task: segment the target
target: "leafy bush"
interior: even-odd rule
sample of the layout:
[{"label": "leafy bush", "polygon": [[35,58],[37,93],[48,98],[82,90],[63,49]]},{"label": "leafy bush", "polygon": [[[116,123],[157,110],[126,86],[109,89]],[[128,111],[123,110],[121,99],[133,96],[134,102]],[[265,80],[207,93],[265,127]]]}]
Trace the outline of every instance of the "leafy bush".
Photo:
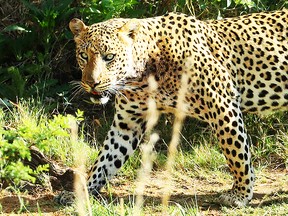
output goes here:
[{"label": "leafy bush", "polygon": [[[283,0],[272,1],[264,0],[197,0],[159,1],[149,0],[145,1],[131,0],[94,0],[90,1],[86,0],[75,1],[71,0],[50,0],[42,1],[22,0],[17,3],[11,0],[7,0],[14,6],[22,7],[21,11],[15,21],[5,22],[0,20],[0,49],[2,52],[0,56],[0,83],[2,88],[0,90],[0,98],[7,98],[14,101],[18,98],[25,98],[39,96],[43,98],[54,96],[58,93],[66,93],[70,88],[67,83],[80,74],[75,68],[76,64],[74,53],[74,45],[72,41],[72,36],[67,27],[70,19],[73,17],[78,17],[84,19],[89,24],[102,21],[114,17],[133,17],[137,18],[161,15],[169,11],[177,11],[193,14],[202,19],[234,16],[245,13],[263,10],[272,10],[287,7],[287,1]],[[9,13],[5,6],[11,8],[9,2],[4,4],[0,13],[5,10]]]},{"label": "leafy bush", "polygon": [[288,7],[287,1],[283,0],[271,0],[273,1],[267,0],[180,0],[176,1],[166,1],[169,3],[162,6],[163,7],[170,10],[174,8],[178,11],[192,14],[201,19],[215,19],[225,17],[236,16],[253,12],[257,12],[267,10],[276,10],[284,7]]},{"label": "leafy bush", "polygon": [[[58,70],[55,66],[59,64],[64,45],[70,37],[68,29],[62,27],[67,25],[67,21],[75,9],[69,7],[73,0],[53,1],[55,0],[42,1],[37,5],[27,0],[20,0],[26,9],[25,20],[20,23],[14,23],[5,27],[0,33],[0,49],[5,50],[0,57],[0,82],[3,87],[0,91],[0,97],[9,99],[14,101],[18,98],[36,96],[43,96],[40,94],[45,94],[45,96],[50,96],[55,95],[59,88],[55,88],[59,83],[56,79],[52,79],[54,70]],[[62,87],[60,90],[67,89]]]},{"label": "leafy bush", "polygon": [[[128,10],[139,4],[139,1],[135,0],[117,0],[119,1],[107,0],[102,1],[94,0],[90,1],[84,0],[82,3],[81,8],[79,8],[79,12],[82,18],[91,23],[99,22],[105,20],[115,17],[119,17],[120,15],[125,16],[125,12],[131,15]],[[136,11],[141,13],[141,11]]]},{"label": "leafy bush", "polygon": [[[9,113],[5,112],[0,108],[0,179],[10,180],[18,184],[20,180],[35,181],[34,176],[38,173],[46,170],[48,166],[41,167],[41,166],[34,170],[23,164],[23,160],[31,161],[30,147],[34,146],[54,160],[60,160],[69,165],[74,162],[72,153],[76,144],[79,146],[76,141],[71,140],[71,125],[81,121],[83,113],[78,112],[76,117],[69,115],[65,116],[61,115],[54,115],[52,119],[49,119],[44,115],[42,110],[35,108],[31,109],[31,104],[25,103],[24,102],[19,104]],[[82,144],[87,145],[80,141],[78,141]]]}]

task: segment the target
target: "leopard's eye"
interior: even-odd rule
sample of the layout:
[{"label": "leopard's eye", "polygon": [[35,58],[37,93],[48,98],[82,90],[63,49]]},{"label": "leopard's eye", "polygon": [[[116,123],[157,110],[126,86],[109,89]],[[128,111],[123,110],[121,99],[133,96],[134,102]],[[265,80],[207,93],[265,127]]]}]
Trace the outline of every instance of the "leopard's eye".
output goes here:
[{"label": "leopard's eye", "polygon": [[104,61],[109,62],[113,60],[115,56],[115,54],[110,53],[106,55],[103,57],[103,59]]},{"label": "leopard's eye", "polygon": [[81,58],[87,61],[88,59],[88,55],[84,52],[82,52],[79,54]]}]

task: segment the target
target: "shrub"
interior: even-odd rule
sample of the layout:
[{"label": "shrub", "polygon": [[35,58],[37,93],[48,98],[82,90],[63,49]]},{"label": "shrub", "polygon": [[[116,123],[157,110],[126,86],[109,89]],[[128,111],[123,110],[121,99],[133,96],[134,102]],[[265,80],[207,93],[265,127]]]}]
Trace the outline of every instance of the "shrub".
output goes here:
[{"label": "shrub", "polygon": [[[73,0],[53,1],[55,0],[41,1],[37,4],[27,0],[21,0],[19,4],[24,8],[24,13],[19,15],[25,17],[20,21],[4,26],[3,30],[0,30],[0,49],[4,51],[0,56],[0,82],[2,87],[0,91],[0,98],[7,98],[14,101],[18,98],[27,98],[33,96],[48,96],[55,95],[57,91],[62,91],[68,89],[63,87],[59,89],[59,81],[53,78],[57,78],[56,74],[59,74],[59,69],[56,67],[62,62],[63,48],[70,37],[68,29],[62,26],[66,26],[71,14],[73,13],[74,8],[69,7]],[[54,70],[58,71],[55,74]]]},{"label": "shrub", "polygon": [[12,181],[17,184],[22,180],[24,180],[35,182],[35,175],[40,172],[47,170],[48,166],[39,166],[35,171],[23,164],[23,160],[31,161],[30,147],[34,146],[54,160],[60,160],[64,163],[71,165],[73,162],[73,143],[78,145],[76,140],[72,141],[70,133],[71,129],[71,123],[80,122],[82,119],[82,113],[78,112],[76,117],[69,115],[65,116],[61,115],[54,115],[52,119],[48,119],[46,115],[44,115],[42,110],[35,107],[31,109],[31,104],[25,103],[24,102],[17,105],[8,113],[0,109],[0,179]]}]

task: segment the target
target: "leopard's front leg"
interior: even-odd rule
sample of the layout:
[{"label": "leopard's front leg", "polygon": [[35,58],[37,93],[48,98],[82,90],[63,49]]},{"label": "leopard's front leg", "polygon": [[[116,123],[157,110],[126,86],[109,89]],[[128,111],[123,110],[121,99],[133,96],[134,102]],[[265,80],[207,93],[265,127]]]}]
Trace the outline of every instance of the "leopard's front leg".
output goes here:
[{"label": "leopard's front leg", "polygon": [[212,126],[216,131],[220,146],[224,154],[231,172],[234,177],[234,183],[232,189],[228,193],[221,195],[221,200],[223,204],[235,206],[240,207],[246,206],[252,198],[253,194],[253,187],[255,178],[254,173],[253,167],[251,161],[251,157],[250,148],[246,131],[244,125],[242,114],[239,105],[237,101],[234,102],[226,103],[226,107],[225,112],[218,111],[219,115],[220,114]]},{"label": "leopard's front leg", "polygon": [[144,118],[144,114],[147,109],[145,103],[133,102],[129,101],[129,104],[126,98],[116,98],[116,111],[113,122],[104,143],[103,147],[100,152],[98,158],[95,163],[92,167],[88,179],[88,189],[89,193],[96,195],[99,191],[106,183],[106,181],[111,179],[134,152],[138,145],[141,140],[146,128],[146,122]]}]

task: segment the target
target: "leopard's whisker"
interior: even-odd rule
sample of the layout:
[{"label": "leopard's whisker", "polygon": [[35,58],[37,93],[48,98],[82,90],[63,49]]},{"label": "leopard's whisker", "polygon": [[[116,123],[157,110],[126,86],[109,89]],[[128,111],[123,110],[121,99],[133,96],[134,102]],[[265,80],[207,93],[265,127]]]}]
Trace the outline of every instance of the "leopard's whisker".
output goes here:
[{"label": "leopard's whisker", "polygon": [[80,95],[84,95],[85,93],[85,92],[81,85],[76,86],[76,85],[71,89],[73,90],[72,95],[72,96],[69,101],[71,101],[76,97]]}]

